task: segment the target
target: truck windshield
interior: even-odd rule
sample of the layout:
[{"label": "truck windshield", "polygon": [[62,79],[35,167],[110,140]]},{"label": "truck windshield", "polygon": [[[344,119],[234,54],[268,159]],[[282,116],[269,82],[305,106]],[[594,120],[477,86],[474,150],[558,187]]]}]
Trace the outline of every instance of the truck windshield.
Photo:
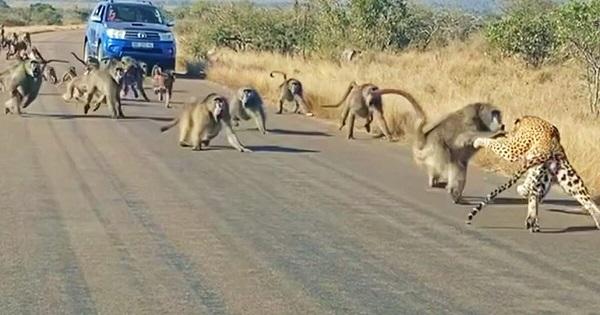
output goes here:
[{"label": "truck windshield", "polygon": [[108,7],[107,13],[106,20],[110,22],[137,22],[157,24],[163,24],[163,19],[161,14],[159,10],[151,6],[138,5],[132,4],[113,4]]}]

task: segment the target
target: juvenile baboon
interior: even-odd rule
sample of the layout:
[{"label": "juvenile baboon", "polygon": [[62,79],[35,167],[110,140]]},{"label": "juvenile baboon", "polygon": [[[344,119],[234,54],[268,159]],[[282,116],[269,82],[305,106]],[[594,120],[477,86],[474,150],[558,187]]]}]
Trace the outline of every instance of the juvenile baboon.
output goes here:
[{"label": "juvenile baboon", "polygon": [[388,89],[384,90],[373,84],[369,83],[359,85],[355,82],[351,82],[348,87],[341,101],[333,105],[326,105],[320,106],[327,108],[343,106],[340,122],[339,130],[342,130],[345,125],[348,118],[349,120],[347,139],[354,139],[353,133],[356,116],[360,117],[366,120],[364,127],[367,132],[371,131],[370,125],[374,119],[388,141],[394,141],[383,114],[383,105],[381,96],[387,94],[395,94],[404,95],[402,90]]},{"label": "juvenile baboon", "polygon": [[10,97],[5,103],[5,114],[14,113],[21,114],[21,109],[29,106],[38,96],[43,80],[42,76],[48,64],[54,62],[62,62],[67,63],[67,61],[59,60],[46,60],[40,55],[41,60],[27,60],[21,61],[16,65],[12,67],[3,82],[6,91],[9,93]]},{"label": "juvenile baboon", "polygon": [[171,108],[170,101],[172,96],[173,86],[175,81],[175,77],[171,71],[163,71],[159,65],[154,65],[152,71],[153,90],[155,95],[158,95],[161,102],[164,99],[166,109],[167,108]]},{"label": "juvenile baboon", "polygon": [[64,73],[61,79],[61,83],[64,83],[74,79],[74,78],[78,76],[76,68],[74,66],[70,66],[68,70]]},{"label": "juvenile baboon", "polygon": [[231,119],[229,113],[229,105],[225,97],[212,92],[202,101],[193,100],[185,104],[178,118],[176,118],[168,125],[161,127],[161,132],[164,132],[178,124],[180,129],[179,146],[186,147],[192,146],[192,150],[201,150],[203,146],[208,146],[213,138],[217,136],[223,126],[224,127],[228,141],[232,147],[241,152],[253,152],[242,145],[231,127]]},{"label": "juvenile baboon", "polygon": [[283,110],[283,105],[287,102],[294,103],[295,105],[294,113],[298,113],[299,108],[307,116],[313,116],[312,112],[308,109],[307,104],[304,97],[303,85],[300,81],[294,78],[288,78],[286,73],[279,71],[273,71],[270,73],[270,77],[274,78],[274,74],[279,74],[283,76],[283,82],[279,86],[280,93],[279,102],[279,108],[276,114],[281,114]]},{"label": "juvenile baboon", "polygon": [[414,141],[412,146],[414,160],[418,166],[425,166],[428,176],[428,187],[439,187],[445,185],[448,192],[455,204],[461,202],[463,192],[466,182],[467,169],[470,159],[478,150],[473,147],[473,141],[479,137],[487,137],[492,138],[504,134],[504,126],[502,122],[502,113],[497,107],[488,103],[472,103],[446,115],[442,118],[426,127],[428,119],[421,106],[411,94],[405,92],[404,96],[413,106],[417,116]]},{"label": "juvenile baboon", "polygon": [[267,134],[266,128],[265,126],[266,116],[262,99],[257,90],[252,87],[241,87],[236,93],[233,100],[230,104],[230,113],[234,124],[237,128],[240,120],[248,120],[253,119],[255,122],[259,130],[263,134]]},{"label": "juvenile baboon", "polygon": [[53,66],[47,66],[42,74],[42,77],[44,81],[48,81],[52,84],[54,85],[58,83],[58,80],[56,72]]}]

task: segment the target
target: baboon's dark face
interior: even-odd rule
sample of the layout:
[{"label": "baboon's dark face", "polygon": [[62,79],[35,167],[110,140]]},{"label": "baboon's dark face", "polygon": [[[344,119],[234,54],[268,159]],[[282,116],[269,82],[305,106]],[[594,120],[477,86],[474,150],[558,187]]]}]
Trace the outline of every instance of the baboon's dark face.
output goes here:
[{"label": "baboon's dark face", "polygon": [[291,93],[295,95],[301,95],[302,93],[302,86],[300,82],[296,80],[291,80],[289,84],[289,88]]},{"label": "baboon's dark face", "polygon": [[124,78],[127,73],[122,67],[118,67],[114,69],[114,75],[113,73],[114,79],[118,82],[122,82],[120,81]]},{"label": "baboon's dark face", "polygon": [[40,63],[36,61],[32,60],[30,60],[28,64],[26,66],[26,72],[32,77],[36,78],[40,78],[42,75],[42,71]]},{"label": "baboon's dark face", "polygon": [[501,131],[505,129],[505,127],[502,121],[502,115],[500,110],[488,104],[481,105],[479,112],[479,116],[481,120],[487,127],[489,131],[494,132]]},{"label": "baboon's dark face", "polygon": [[149,73],[148,72],[148,65],[146,63],[142,62],[140,64],[140,68],[143,72],[143,74]]},{"label": "baboon's dark face", "polygon": [[162,68],[158,65],[154,65],[152,69],[152,76],[154,76],[161,75],[162,73]]},{"label": "baboon's dark face", "polygon": [[242,105],[245,107],[251,100],[254,96],[254,91],[251,89],[244,89],[242,92],[241,99]]},{"label": "baboon's dark face", "polygon": [[363,96],[367,105],[367,106],[371,107],[376,106],[381,103],[381,96],[378,92],[380,88],[374,85],[367,85],[363,90]]},{"label": "baboon's dark face", "polygon": [[227,104],[226,100],[220,97],[214,98],[214,99],[212,103],[212,107],[211,111],[215,120],[218,121],[222,119],[224,114],[227,109]]}]

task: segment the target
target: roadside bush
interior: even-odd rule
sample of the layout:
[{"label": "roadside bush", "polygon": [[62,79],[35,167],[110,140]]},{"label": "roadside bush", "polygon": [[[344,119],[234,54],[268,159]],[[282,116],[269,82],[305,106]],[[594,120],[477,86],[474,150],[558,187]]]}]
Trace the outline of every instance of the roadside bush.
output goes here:
[{"label": "roadside bush", "polygon": [[511,7],[508,13],[501,20],[488,24],[486,31],[486,35],[492,46],[495,47],[507,55],[515,55],[520,57],[529,65],[536,67],[540,66],[553,55],[559,43],[555,27],[551,15],[551,10],[546,6],[541,4],[536,5],[529,1],[522,1],[515,6]]},{"label": "roadside bush", "polygon": [[276,52],[292,55],[316,54],[336,58],[343,49],[351,47],[363,50],[388,51],[397,51],[412,46],[424,49],[433,44],[442,46],[455,39],[464,40],[473,32],[481,27],[481,22],[473,16],[456,11],[450,12],[440,12],[422,7],[409,6],[405,0],[309,0],[295,3],[292,8],[276,8],[260,7],[247,2],[232,4],[216,4],[203,1],[199,1],[188,7],[180,8],[173,13],[178,20],[177,31],[187,51],[194,57],[200,56],[213,47],[226,47],[236,50],[250,50]]},{"label": "roadside bush", "polygon": [[250,3],[243,3],[235,5],[213,5],[202,1],[195,4],[185,11],[179,10],[173,14],[181,20],[176,29],[188,51],[193,57],[202,57],[213,46],[230,48],[237,51],[242,50],[255,50],[275,52],[286,54],[293,54],[304,50],[311,40],[309,36],[314,33],[310,28],[313,24],[306,21],[309,17],[296,14],[293,10],[283,10],[258,7]]},{"label": "roadside bush", "polygon": [[29,24],[50,25],[58,25],[62,24],[62,20],[63,16],[58,10],[51,5],[42,3],[31,4],[29,10]]}]

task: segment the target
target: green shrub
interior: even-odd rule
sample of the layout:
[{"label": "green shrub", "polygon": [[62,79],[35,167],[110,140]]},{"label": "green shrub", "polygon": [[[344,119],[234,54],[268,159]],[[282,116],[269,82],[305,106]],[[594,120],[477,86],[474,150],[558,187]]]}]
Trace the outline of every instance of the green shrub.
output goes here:
[{"label": "green shrub", "polygon": [[568,49],[582,64],[585,70],[584,77],[588,87],[589,97],[589,105],[592,113],[600,114],[600,5],[600,0],[593,0],[589,1],[571,1],[560,8],[556,14],[557,18],[556,25],[558,35]]},{"label": "green shrub", "polygon": [[51,25],[58,25],[62,24],[62,20],[63,16],[58,10],[51,5],[42,3],[31,4],[29,9],[30,19],[29,17],[30,24]]},{"label": "green shrub", "polygon": [[492,46],[497,48],[507,55],[516,55],[520,57],[528,64],[537,67],[541,65],[549,58],[550,58],[559,44],[554,23],[549,10],[534,10],[530,3],[526,1],[526,4],[519,8],[514,8],[503,18],[499,21],[489,24],[486,30],[486,35]]}]

